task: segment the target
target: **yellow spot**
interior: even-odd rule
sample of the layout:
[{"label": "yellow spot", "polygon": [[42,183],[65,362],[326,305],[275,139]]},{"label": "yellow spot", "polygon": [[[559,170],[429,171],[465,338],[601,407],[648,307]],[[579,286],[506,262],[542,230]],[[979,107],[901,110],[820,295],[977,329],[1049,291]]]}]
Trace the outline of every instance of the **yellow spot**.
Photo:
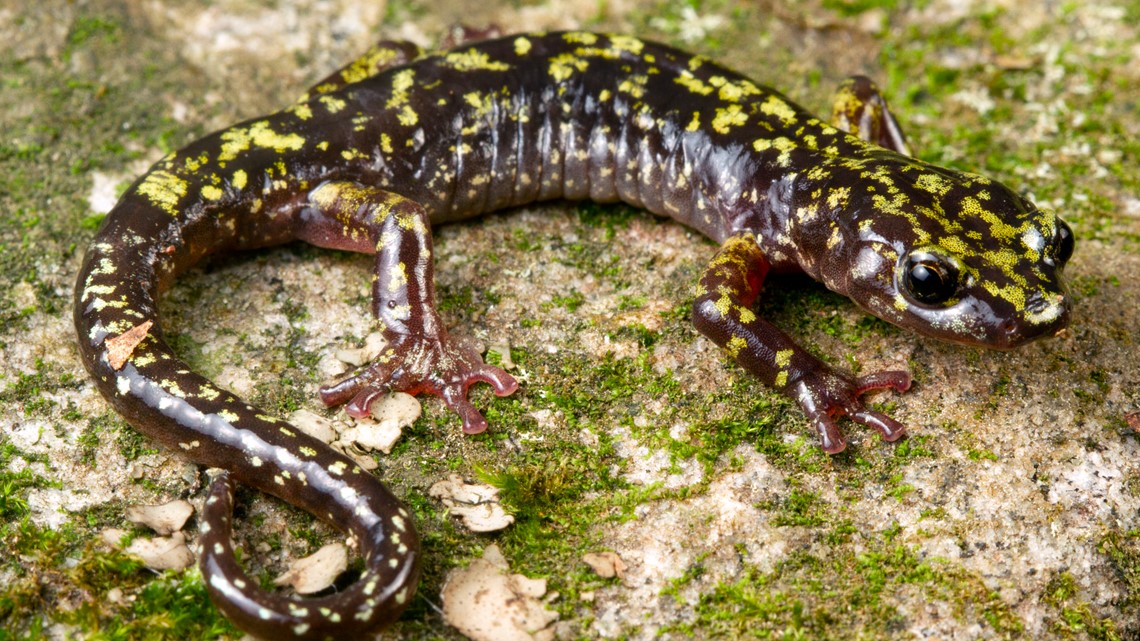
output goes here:
[{"label": "yellow spot", "polygon": [[774,386],[778,388],[782,388],[787,384],[788,372],[786,371],[780,371],[777,375],[774,381]]},{"label": "yellow spot", "polygon": [[585,72],[589,65],[588,61],[581,57],[571,53],[565,53],[551,58],[548,72],[555,81],[559,82],[563,82],[573,75],[575,71],[580,72]]},{"label": "yellow spot", "polygon": [[525,56],[530,51],[532,44],[528,38],[524,37],[519,37],[515,39],[514,43],[516,55],[521,56]]},{"label": "yellow spot", "polygon": [[778,149],[781,153],[776,162],[782,166],[788,166],[790,163],[790,152],[797,148],[797,143],[790,138],[781,136],[773,139],[756,139],[753,144],[754,151],[761,152],[773,148]]},{"label": "yellow spot", "polygon": [[488,55],[484,52],[472,50],[448,53],[443,57],[446,64],[459,71],[472,71],[476,70],[503,71],[510,69],[510,65],[506,63],[498,61],[491,61]]},{"label": "yellow spot", "polygon": [[177,214],[177,206],[181,199],[186,195],[188,186],[185,180],[173,174],[163,170],[158,170],[147,175],[137,189],[138,193],[147,197],[152,204],[172,215]]},{"label": "yellow spot", "polygon": [[400,262],[394,270],[392,270],[391,277],[389,284],[389,291],[394,293],[398,291],[407,284],[408,280],[407,275],[407,267],[404,262]]},{"label": "yellow spot", "polygon": [[951,188],[951,183],[939,174],[930,173],[921,175],[915,180],[915,186],[938,196],[944,196]]},{"label": "yellow spot", "polygon": [[722,318],[727,316],[731,308],[731,301],[727,295],[722,295],[714,304]]},{"label": "yellow spot", "polygon": [[592,45],[596,43],[599,37],[596,34],[588,32],[572,32],[564,34],[563,39],[567,42],[588,45]]},{"label": "yellow spot", "polygon": [[409,89],[414,85],[414,71],[411,69],[405,69],[394,74],[392,78],[392,96],[386,104],[386,108],[394,108],[407,103]]},{"label": "yellow spot", "polygon": [[794,124],[796,121],[796,114],[792,107],[786,102],[774,95],[770,95],[760,107],[761,112],[767,115],[775,116],[781,119],[785,125]]},{"label": "yellow spot", "polygon": [[984,208],[974,197],[967,197],[962,200],[961,208],[963,216],[978,217],[990,224],[990,233],[992,237],[1005,241],[1012,240],[1021,234],[1022,230],[1007,223],[993,212]]},{"label": "yellow spot", "polygon": [[640,53],[644,47],[644,42],[633,37],[621,35],[615,35],[610,37],[610,49],[617,51],[625,51],[636,55]]},{"label": "yellow spot", "polygon": [[311,106],[307,103],[301,103],[292,107],[291,109],[296,116],[302,121],[310,119],[312,116]]},{"label": "yellow spot", "polygon": [[1025,306],[1025,291],[1013,285],[1007,285],[1000,287],[995,283],[991,281],[986,281],[981,284],[991,295],[1001,298],[1011,303],[1018,312],[1023,311]]},{"label": "yellow spot", "polygon": [[415,126],[418,122],[418,114],[408,105],[404,105],[397,116],[397,118],[400,124],[406,126]]},{"label": "yellow spot", "polygon": [[618,88],[619,92],[626,93],[635,98],[639,98],[643,97],[645,90],[645,86],[648,81],[648,76],[644,75],[634,75],[622,81]]},{"label": "yellow spot", "polygon": [[318,99],[325,107],[329,113],[334,114],[344,109],[346,102],[342,99],[327,95],[321,95]]},{"label": "yellow spot", "polygon": [[231,180],[231,183],[234,188],[239,190],[244,189],[247,183],[247,175],[245,171],[240,169],[235,171]]},{"label": "yellow spot", "polygon": [[399,53],[391,48],[374,46],[358,59],[354,61],[340,73],[340,77],[347,85],[358,82],[374,75],[382,68],[390,66],[396,59]]},{"label": "yellow spot", "polygon": [[938,238],[938,244],[950,252],[959,256],[968,255],[970,252],[969,246],[959,237],[954,235],[945,235]]},{"label": "yellow spot", "polygon": [[787,349],[776,352],[775,357],[775,364],[781,369],[785,368],[790,364],[790,360],[794,353],[793,349]]},{"label": "yellow spot", "polygon": [[699,112],[694,111],[692,120],[686,128],[686,131],[691,132],[695,132],[699,130],[700,126],[700,121]]},{"label": "yellow spot", "polygon": [[258,121],[246,127],[237,127],[224,131],[221,136],[223,142],[221,152],[217,160],[223,162],[235,159],[240,153],[248,150],[253,146],[270,149],[280,153],[290,150],[295,151],[301,149],[305,142],[304,138],[296,133],[280,134],[270,129],[268,121]]},{"label": "yellow spot", "polygon": [[675,78],[674,82],[685,87],[691,92],[701,95],[707,95],[713,92],[715,89],[687,72],[682,72],[681,75]]},{"label": "yellow spot", "polygon": [[724,347],[731,357],[737,358],[741,350],[747,346],[747,341],[743,338],[739,336],[733,336]]},{"label": "yellow spot", "polygon": [[738,102],[744,97],[761,93],[760,89],[752,83],[746,80],[737,82],[730,81],[722,76],[714,76],[709,79],[709,84],[719,89],[718,96],[721,100],[728,102]]},{"label": "yellow spot", "polygon": [[215,201],[219,200],[223,195],[223,191],[218,187],[211,185],[206,185],[201,188],[201,195],[205,200]]},{"label": "yellow spot", "polygon": [[491,102],[491,96],[482,94],[477,91],[466,93],[463,97],[465,102],[480,112],[483,113],[490,108]]},{"label": "yellow spot", "polygon": [[845,206],[848,200],[850,192],[850,187],[837,187],[839,188],[834,188],[829,191],[827,200],[828,206],[834,209]]}]

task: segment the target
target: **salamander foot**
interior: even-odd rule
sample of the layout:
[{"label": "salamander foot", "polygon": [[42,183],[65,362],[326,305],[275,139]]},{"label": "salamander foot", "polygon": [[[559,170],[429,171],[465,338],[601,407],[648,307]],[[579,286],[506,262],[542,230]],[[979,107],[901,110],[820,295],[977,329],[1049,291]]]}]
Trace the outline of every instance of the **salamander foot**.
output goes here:
[{"label": "salamander foot", "polygon": [[475,350],[445,336],[434,338],[413,338],[404,336],[391,341],[382,353],[372,362],[341,381],[321,388],[319,393],[322,402],[331,407],[347,403],[345,410],[349,415],[358,418],[368,416],[371,403],[384,394],[397,391],[415,395],[425,393],[439,396],[449,408],[460,416],[465,434],[479,434],[487,428],[487,421],[467,398],[468,387],[477,382],[490,383],[497,396],[508,396],[518,388],[517,380],[500,368],[486,364]]}]

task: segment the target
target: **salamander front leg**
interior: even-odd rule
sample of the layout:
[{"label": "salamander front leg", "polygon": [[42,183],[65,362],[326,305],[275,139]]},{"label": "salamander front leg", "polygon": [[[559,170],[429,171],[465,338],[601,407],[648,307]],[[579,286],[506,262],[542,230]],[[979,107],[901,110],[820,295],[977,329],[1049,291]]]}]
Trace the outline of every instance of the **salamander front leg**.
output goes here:
[{"label": "salamander front leg", "polygon": [[852,134],[862,139],[907,156],[912,155],[902,130],[877,86],[866,76],[856,75],[843,82],[838,89],[833,100],[832,121],[835,127]]},{"label": "salamander front leg", "polygon": [[901,371],[880,372],[853,379],[834,370],[797,345],[783,332],[757,316],[751,309],[770,265],[750,233],[728,238],[710,263],[700,282],[692,316],[699,331],[727,351],[739,364],[766,384],[797,401],[818,432],[823,449],[830,454],[841,452],[847,445],[835,419],[842,414],[857,422],[878,429],[884,440],[895,441],[905,433],[905,426],[886,415],[866,408],[859,397],[870,390],[889,388],[902,392],[909,388],[911,380],[908,373]]},{"label": "salamander front leg", "polygon": [[392,192],[348,182],[330,182],[319,187],[310,194],[310,207],[302,214],[296,236],[319,246],[376,253],[376,272],[373,283],[373,311],[388,345],[376,360],[345,379],[320,391],[322,401],[330,406],[347,403],[346,412],[355,417],[366,416],[373,401],[387,392],[400,391],[411,394],[430,393],[438,396],[461,417],[464,433],[475,434],[485,430],[488,422],[467,398],[468,387],[477,382],[489,383],[499,397],[509,395],[519,387],[515,379],[500,368],[485,364],[477,352],[449,335],[436,311],[430,222],[424,209],[417,203]]}]

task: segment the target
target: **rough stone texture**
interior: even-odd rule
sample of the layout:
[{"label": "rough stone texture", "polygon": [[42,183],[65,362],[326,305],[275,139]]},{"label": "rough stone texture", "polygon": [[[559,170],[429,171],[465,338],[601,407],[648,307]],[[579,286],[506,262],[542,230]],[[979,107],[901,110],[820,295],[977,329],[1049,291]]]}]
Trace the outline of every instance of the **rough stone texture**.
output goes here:
[{"label": "rough stone texture", "polygon": [[[1140,11],[1135,2],[928,1],[917,8],[839,12],[832,2],[588,2],[574,0],[498,3],[216,0],[206,6],[170,0],[49,2],[0,4],[0,384],[0,444],[16,448],[5,474],[29,473],[47,481],[16,489],[27,508],[1,502],[0,586],[45,576],[43,598],[0,613],[0,627],[23,631],[35,616],[58,622],[61,604],[80,605],[56,559],[41,559],[19,547],[18,520],[70,532],[67,559],[85,559],[103,527],[127,527],[123,506],[203,496],[200,471],[166,452],[143,452],[88,382],[73,348],[69,290],[92,227],[82,223],[153,160],[207,131],[276,108],[383,35],[430,44],[450,23],[500,24],[506,31],[580,26],[634,32],[700,50],[822,111],[837,79],[864,72],[883,81],[917,150],[924,158],[982,171],[1029,193],[1070,220],[1079,242],[1068,275],[1079,306],[1071,335],[1006,354],[943,345],[888,328],[803,280],[777,281],[762,311],[844,367],[912,369],[919,384],[907,395],[878,397],[913,429],[905,446],[888,445],[847,423],[852,450],[831,460],[817,452],[796,408],[751,383],[677,314],[712,247],[691,231],[643,216],[602,225],[584,223],[573,205],[553,204],[438,231],[437,273],[445,295],[474,302],[445,312],[459,332],[522,350],[518,404],[477,393],[477,403],[515,417],[488,437],[466,438],[434,399],[425,402],[426,417],[380,465],[401,496],[415,497],[429,565],[417,604],[385,638],[457,637],[433,611],[445,570],[477,557],[487,541],[452,529],[426,490],[449,473],[501,472],[565,445],[601,451],[605,470],[625,484],[619,497],[586,489],[565,495],[580,503],[585,525],[548,507],[511,506],[530,515],[500,537],[513,571],[544,578],[563,596],[560,638],[766,638],[1113,639],[1140,639],[1140,440],[1122,418],[1140,406],[1140,370],[1136,359],[1140,309],[1140,117]],[[223,385],[283,415],[300,405],[319,412],[314,389],[343,369],[335,353],[369,334],[366,258],[294,247],[220,260],[184,279],[164,300],[165,323],[194,364]],[[313,526],[326,543],[337,535],[273,501],[247,494],[245,549],[271,575],[320,546],[296,532]],[[549,395],[571,395],[585,372],[648,358],[648,373],[677,382],[675,388],[612,396],[595,386],[581,391],[583,410],[551,403]],[[719,419],[736,416],[730,403],[755,402],[772,418],[710,460],[677,456],[677,444],[708,448]],[[600,581],[577,559],[596,551],[616,551],[628,566],[622,581]],[[572,551],[526,555],[524,522]],[[654,333],[649,348],[631,328]]]}]

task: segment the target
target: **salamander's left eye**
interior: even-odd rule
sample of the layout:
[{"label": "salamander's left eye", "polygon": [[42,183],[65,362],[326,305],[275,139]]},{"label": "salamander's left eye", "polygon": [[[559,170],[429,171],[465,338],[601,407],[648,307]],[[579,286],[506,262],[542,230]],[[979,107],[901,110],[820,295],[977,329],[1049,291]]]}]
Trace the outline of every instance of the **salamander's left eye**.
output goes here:
[{"label": "salamander's left eye", "polygon": [[902,286],[911,298],[924,305],[939,305],[945,303],[954,297],[958,290],[959,280],[959,270],[950,260],[936,254],[925,252],[915,252],[908,256],[902,272]]},{"label": "salamander's left eye", "polygon": [[1055,259],[1058,265],[1062,266],[1068,262],[1072,255],[1074,250],[1074,236],[1070,227],[1063,220],[1057,219],[1058,225],[1056,235],[1056,240]]}]

